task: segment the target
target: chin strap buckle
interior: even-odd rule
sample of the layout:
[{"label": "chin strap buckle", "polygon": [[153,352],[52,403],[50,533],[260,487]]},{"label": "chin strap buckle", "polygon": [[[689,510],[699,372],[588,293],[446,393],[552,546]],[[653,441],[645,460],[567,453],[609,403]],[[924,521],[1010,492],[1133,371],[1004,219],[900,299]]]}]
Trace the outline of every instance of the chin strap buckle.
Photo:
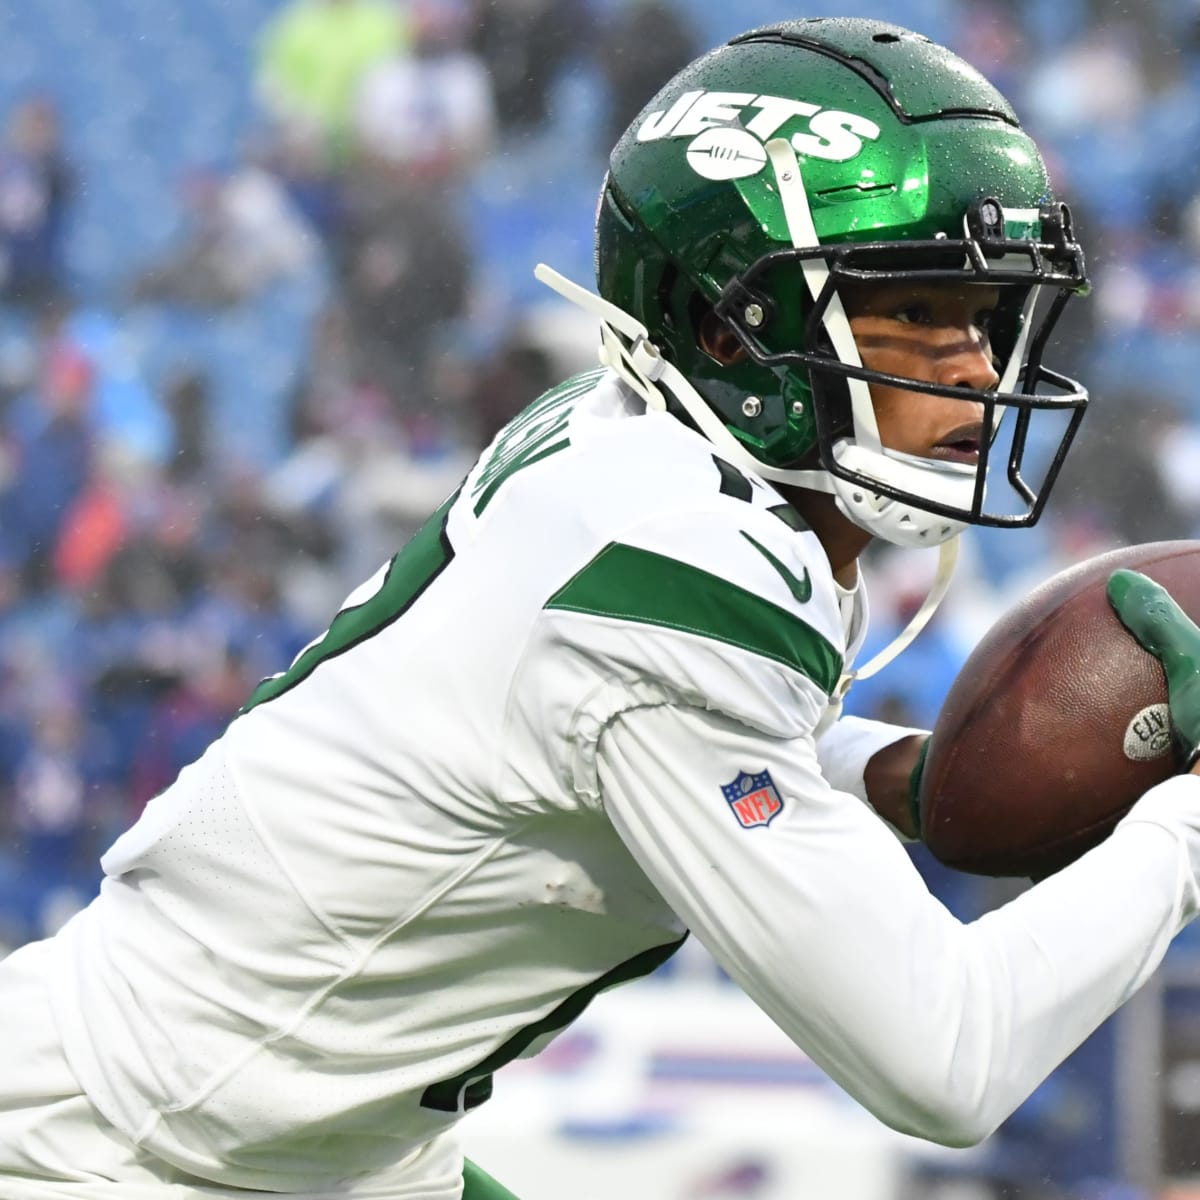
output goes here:
[{"label": "chin strap buckle", "polygon": [[656,411],[665,411],[667,407],[666,399],[661,390],[655,385],[664,368],[664,361],[656,348],[641,335],[636,336],[631,346],[627,346],[618,332],[602,319],[600,323],[601,341],[598,357],[600,364],[612,370],[643,399],[649,409]]},{"label": "chin strap buckle", "polygon": [[665,362],[657,346],[643,337],[639,336],[632,345],[629,357],[632,365],[639,373],[652,382],[657,382],[663,374]]}]

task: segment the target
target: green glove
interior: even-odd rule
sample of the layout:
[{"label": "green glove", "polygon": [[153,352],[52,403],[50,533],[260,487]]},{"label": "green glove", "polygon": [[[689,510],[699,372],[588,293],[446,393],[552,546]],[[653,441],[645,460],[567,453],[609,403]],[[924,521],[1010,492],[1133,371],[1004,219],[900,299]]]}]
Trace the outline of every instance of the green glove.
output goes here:
[{"label": "green glove", "polygon": [[1107,598],[1120,620],[1138,642],[1161,662],[1166,676],[1172,732],[1182,753],[1185,769],[1190,769],[1200,755],[1200,628],[1184,613],[1165,588],[1138,572],[1122,569],[1113,572],[1107,584]]}]

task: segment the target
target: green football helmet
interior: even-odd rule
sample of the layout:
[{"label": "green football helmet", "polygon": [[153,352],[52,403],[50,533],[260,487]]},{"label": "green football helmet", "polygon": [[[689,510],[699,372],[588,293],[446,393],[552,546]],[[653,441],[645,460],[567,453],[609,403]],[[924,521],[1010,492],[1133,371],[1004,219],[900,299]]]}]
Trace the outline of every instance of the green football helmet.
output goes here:
[{"label": "green football helmet", "polygon": [[[691,64],[669,82],[634,122],[613,151],[596,216],[596,267],[607,359],[656,406],[667,408],[711,438],[721,454],[777,482],[831,492],[846,515],[875,535],[906,546],[941,544],[968,524],[1029,525],[1038,519],[1088,401],[1084,388],[1041,363],[1047,339],[1068,298],[1088,288],[1083,259],[1066,206],[1054,201],[1042,158],[1004,98],[967,63],[924,37],[896,26],[859,18],[787,21],[748,32]],[[989,328],[999,385],[987,392],[881,375],[862,366],[838,288],[875,280],[997,285],[1002,299]],[[869,389],[870,382],[982,402],[984,415],[978,465],[903,455],[880,445]],[[700,345],[699,324],[712,312],[733,331],[747,354],[732,365],[719,362]],[[986,484],[988,461],[1005,453],[1014,511],[989,511]],[[1056,444],[1031,432],[1031,417],[1057,410]],[[1045,464],[1036,488],[1022,474],[1027,447],[1035,444]],[[995,436],[1008,409],[1009,448],[1001,453]]]}]

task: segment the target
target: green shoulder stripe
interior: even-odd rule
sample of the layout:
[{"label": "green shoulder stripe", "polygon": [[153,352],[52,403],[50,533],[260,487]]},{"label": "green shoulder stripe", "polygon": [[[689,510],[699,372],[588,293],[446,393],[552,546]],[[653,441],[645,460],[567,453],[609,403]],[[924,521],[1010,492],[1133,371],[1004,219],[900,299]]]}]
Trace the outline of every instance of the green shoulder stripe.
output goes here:
[{"label": "green shoulder stripe", "polygon": [[711,573],[669,557],[624,544],[610,543],[547,602],[546,608],[604,616],[684,631],[732,645],[791,667],[816,683],[827,694],[831,694],[842,673],[842,658],[830,642],[795,614]]}]

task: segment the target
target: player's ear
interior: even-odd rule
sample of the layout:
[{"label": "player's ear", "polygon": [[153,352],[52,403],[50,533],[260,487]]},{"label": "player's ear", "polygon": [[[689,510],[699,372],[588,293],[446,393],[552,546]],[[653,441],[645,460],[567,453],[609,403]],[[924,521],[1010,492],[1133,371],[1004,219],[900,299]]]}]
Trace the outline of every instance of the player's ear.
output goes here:
[{"label": "player's ear", "polygon": [[729,366],[745,360],[748,353],[729,326],[717,316],[713,309],[708,308],[698,322],[697,340],[700,349],[722,366]]}]

